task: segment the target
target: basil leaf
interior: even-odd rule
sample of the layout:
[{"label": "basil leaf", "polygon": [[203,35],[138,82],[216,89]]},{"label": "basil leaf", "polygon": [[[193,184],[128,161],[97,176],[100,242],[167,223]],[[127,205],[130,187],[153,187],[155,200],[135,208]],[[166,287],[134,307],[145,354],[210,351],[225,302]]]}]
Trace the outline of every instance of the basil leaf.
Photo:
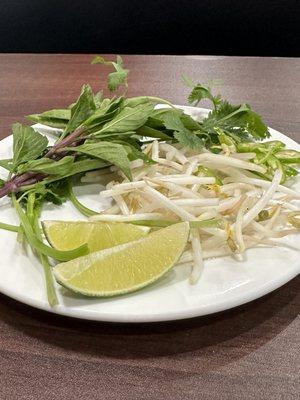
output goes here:
[{"label": "basil leaf", "polygon": [[82,88],[81,93],[75,104],[71,107],[71,117],[65,129],[63,137],[69,133],[74,131],[77,128],[96,110],[96,106],[94,100],[94,96],[91,87],[88,85],[84,85]]},{"label": "basil leaf", "polygon": [[132,179],[130,167],[130,164],[127,153],[122,144],[102,141],[97,143],[86,143],[82,145],[75,148],[68,148],[68,150],[73,151],[79,152],[85,154],[107,161],[119,167],[130,180]]},{"label": "basil leaf", "polygon": [[40,123],[47,126],[64,129],[66,126],[71,116],[71,110],[67,109],[54,109],[42,113],[40,114],[36,114],[28,115],[27,118],[28,119],[37,123]]},{"label": "basil leaf", "polygon": [[4,160],[0,160],[0,167],[1,167],[9,171],[9,172],[13,172],[13,164],[12,159],[2,159]]},{"label": "basil leaf", "polygon": [[135,159],[140,159],[144,161],[144,163],[149,164],[153,164],[157,163],[144,153],[135,147],[130,145],[131,146],[128,146],[129,149],[128,154],[128,158],[132,161],[137,160]]},{"label": "basil leaf", "polygon": [[125,106],[130,107],[135,107],[139,105],[149,103],[149,97],[147,96],[139,96],[137,97],[136,97],[125,99],[124,104]]},{"label": "basil leaf", "polygon": [[64,176],[67,173],[72,169],[74,162],[74,157],[70,156],[67,156],[57,161],[47,158],[41,158],[37,160],[30,161],[23,165],[19,168],[18,172],[21,173],[28,171],[44,173],[48,175]]},{"label": "basil leaf", "polygon": [[47,184],[55,182],[62,179],[82,173],[107,167],[111,164],[108,163],[103,161],[104,160],[87,158],[86,159],[82,159],[74,162],[71,169],[61,176],[51,176],[46,178],[42,183]]},{"label": "basil leaf", "polygon": [[146,137],[157,138],[163,140],[170,140],[173,138],[171,137],[165,133],[157,129],[152,128],[146,125],[145,125],[143,126],[142,126],[136,130],[136,134],[142,136]]},{"label": "basil leaf", "polygon": [[46,137],[35,131],[32,127],[23,125],[19,123],[15,123],[12,128],[13,132],[13,163],[14,169],[19,165],[30,160],[33,160],[40,156],[47,147],[48,143],[48,139]]},{"label": "basil leaf", "polygon": [[113,119],[114,117],[120,109],[123,103],[123,99],[121,96],[120,98],[107,102],[102,106],[95,111],[88,119],[84,121],[84,126],[88,127],[88,128],[90,132],[92,128],[93,129],[99,130],[103,124]]},{"label": "basil leaf", "polygon": [[153,105],[149,103],[145,103],[147,104],[142,104],[133,108],[129,107],[125,107],[110,121],[106,123],[100,131],[95,134],[100,137],[102,133],[110,132],[111,133],[120,133],[129,131],[133,131],[144,125],[150,115],[150,114],[153,109]]}]

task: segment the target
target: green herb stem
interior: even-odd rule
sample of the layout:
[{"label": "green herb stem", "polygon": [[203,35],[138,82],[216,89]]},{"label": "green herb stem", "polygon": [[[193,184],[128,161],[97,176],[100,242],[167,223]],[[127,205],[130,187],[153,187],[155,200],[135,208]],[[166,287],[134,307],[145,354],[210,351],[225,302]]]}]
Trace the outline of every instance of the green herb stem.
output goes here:
[{"label": "green herb stem", "polygon": [[59,261],[68,261],[88,253],[88,249],[87,245],[83,245],[75,249],[67,251],[63,251],[57,250],[44,244],[36,235],[32,227],[28,218],[22,209],[20,205],[14,195],[12,197],[13,204],[19,216],[26,237],[28,241],[32,248],[43,254]]},{"label": "green herb stem", "polygon": [[0,222],[0,229],[2,229],[13,232],[18,233],[21,231],[19,226],[17,226]]},{"label": "green herb stem", "polygon": [[170,101],[157,97],[151,96],[147,96],[149,100],[155,102],[165,104],[170,106],[171,108],[176,109],[178,108],[174,106]]},{"label": "green herb stem", "polygon": [[48,257],[43,254],[38,253],[40,254],[39,255],[41,262],[43,266],[45,278],[46,285],[47,297],[49,304],[52,307],[58,304],[59,303],[55,289],[54,281],[52,273],[52,268],[49,262]]},{"label": "green herb stem", "polygon": [[89,217],[98,214],[97,212],[90,209],[84,205],[78,200],[73,191],[72,184],[70,180],[68,182],[68,190],[69,198],[72,203],[78,211],[80,211],[84,216]]},{"label": "green herb stem", "polygon": [[[50,306],[52,307],[58,304],[58,299],[56,293],[54,281],[52,271],[52,267],[47,256],[41,253],[37,252],[43,266],[46,286],[47,298]],[[35,233],[39,240],[42,241],[42,237],[41,230],[39,223],[39,216],[40,212],[39,208],[34,212],[33,210],[32,217],[32,225]],[[33,205],[34,207],[34,202]]]}]

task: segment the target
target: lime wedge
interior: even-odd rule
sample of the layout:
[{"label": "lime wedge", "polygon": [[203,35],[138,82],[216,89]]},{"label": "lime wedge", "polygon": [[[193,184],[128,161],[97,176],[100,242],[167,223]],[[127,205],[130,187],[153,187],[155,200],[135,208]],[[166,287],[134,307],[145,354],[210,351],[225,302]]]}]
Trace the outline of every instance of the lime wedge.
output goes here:
[{"label": "lime wedge", "polygon": [[189,227],[188,223],[183,222],[168,227],[152,233],[145,237],[138,240],[100,251],[81,257],[71,261],[59,264],[54,269],[54,276],[59,283],[75,292],[90,296],[105,297],[123,294],[135,291],[144,287],[154,282],[171,269],[173,265],[177,262],[183,251],[187,242],[189,231]]},{"label": "lime wedge", "polygon": [[56,249],[65,251],[74,249],[86,243],[88,246],[90,252],[94,252],[139,239],[144,236],[149,232],[150,228],[142,226],[136,226],[131,224],[121,223],[91,222],[89,221],[43,221],[42,226],[46,237],[50,245]]}]

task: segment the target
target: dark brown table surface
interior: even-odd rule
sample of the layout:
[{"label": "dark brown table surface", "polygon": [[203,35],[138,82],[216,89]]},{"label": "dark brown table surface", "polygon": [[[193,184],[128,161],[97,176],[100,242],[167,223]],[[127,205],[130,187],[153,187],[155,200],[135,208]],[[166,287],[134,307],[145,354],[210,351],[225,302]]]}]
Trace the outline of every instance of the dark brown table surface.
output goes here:
[{"label": "dark brown table surface", "polygon": [[[217,315],[170,323],[127,325],[89,322],[60,317],[36,310],[0,295],[0,400],[57,399],[167,400],[204,399],[298,399],[300,388],[300,298],[298,277],[276,291],[247,305]],[[123,59],[130,70],[129,95],[152,95],[165,97],[178,104],[185,104],[188,91],[181,82],[181,75],[186,74],[198,81],[205,82],[213,78],[223,78],[222,93],[233,102],[246,102],[265,117],[267,124],[300,141],[300,59],[179,56],[127,56]],[[91,55],[15,55],[0,54],[0,138],[10,134],[11,123],[24,120],[24,115],[69,105],[78,94],[82,83],[90,82],[95,89],[104,88],[106,75],[102,67],[90,65]]]}]

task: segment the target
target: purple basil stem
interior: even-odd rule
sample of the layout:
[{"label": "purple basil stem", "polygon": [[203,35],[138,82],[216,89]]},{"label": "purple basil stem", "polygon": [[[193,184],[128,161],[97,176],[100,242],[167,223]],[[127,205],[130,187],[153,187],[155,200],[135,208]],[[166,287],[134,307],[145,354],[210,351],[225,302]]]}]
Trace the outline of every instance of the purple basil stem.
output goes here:
[{"label": "purple basil stem", "polygon": [[[28,172],[18,175],[16,175],[11,179],[5,183],[5,184],[0,190],[0,198],[12,193],[18,192],[21,187],[31,185],[43,180],[48,175],[35,172]],[[63,148],[68,147],[74,147],[80,144],[80,140],[79,142],[78,139],[85,131],[85,127],[80,127],[61,141],[54,145],[48,152],[45,157],[49,158],[58,159],[62,158],[64,155]]]}]

